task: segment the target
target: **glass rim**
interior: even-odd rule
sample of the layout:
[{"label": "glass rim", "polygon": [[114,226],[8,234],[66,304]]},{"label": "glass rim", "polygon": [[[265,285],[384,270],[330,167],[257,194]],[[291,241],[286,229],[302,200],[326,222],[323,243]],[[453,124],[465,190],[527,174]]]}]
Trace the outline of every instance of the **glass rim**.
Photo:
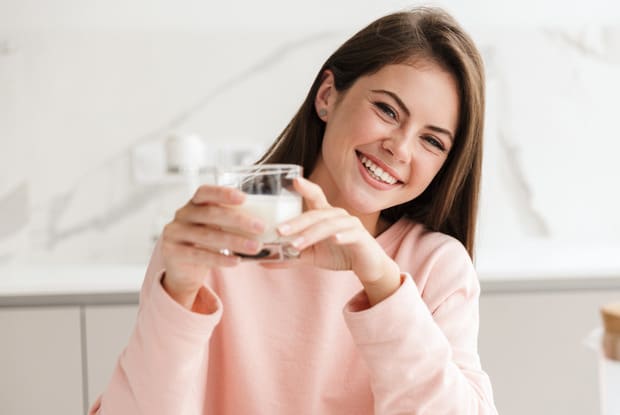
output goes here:
[{"label": "glass rim", "polygon": [[219,175],[228,174],[240,174],[245,173],[260,174],[264,174],[288,172],[292,172],[297,171],[301,174],[303,170],[303,166],[295,164],[287,164],[270,163],[266,164],[259,164],[243,166],[244,165],[228,166],[222,166],[217,168],[215,172]]}]

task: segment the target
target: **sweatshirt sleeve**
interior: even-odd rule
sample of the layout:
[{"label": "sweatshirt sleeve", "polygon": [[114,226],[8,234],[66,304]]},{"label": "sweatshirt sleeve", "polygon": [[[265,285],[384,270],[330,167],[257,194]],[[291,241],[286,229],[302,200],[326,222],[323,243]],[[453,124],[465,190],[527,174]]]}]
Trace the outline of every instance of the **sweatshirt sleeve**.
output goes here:
[{"label": "sweatshirt sleeve", "polygon": [[150,262],[140,294],[140,302],[136,324],[126,347],[120,355],[110,381],[105,391],[94,403],[89,411],[90,415],[182,414],[203,412],[205,382],[208,365],[208,345],[212,332],[221,319],[222,308],[220,300],[210,289],[204,286],[199,293],[199,301],[215,302],[217,309],[213,314],[198,314],[185,309],[171,298],[162,287],[163,264],[158,244]]},{"label": "sweatshirt sleeve", "polygon": [[387,415],[408,413],[423,414],[496,414],[489,377],[482,371],[477,349],[477,341],[479,321],[478,309],[480,286],[472,264],[461,244],[456,242],[443,246],[431,255],[429,260],[416,272],[415,279],[426,281],[422,297],[411,275],[403,272],[403,282],[398,290],[385,300],[370,308],[365,292],[358,293],[345,307],[344,316],[353,338],[369,368],[376,415]]}]

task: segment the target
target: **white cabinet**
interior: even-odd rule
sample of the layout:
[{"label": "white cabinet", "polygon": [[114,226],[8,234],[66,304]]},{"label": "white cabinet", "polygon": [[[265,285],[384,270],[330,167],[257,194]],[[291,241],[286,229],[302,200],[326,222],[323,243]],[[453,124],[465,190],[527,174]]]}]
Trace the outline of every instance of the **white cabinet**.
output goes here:
[{"label": "white cabinet", "polygon": [[83,403],[80,327],[80,307],[33,307],[31,308],[0,308],[0,413],[10,415],[44,414],[49,415],[75,415],[82,414],[84,410]]},{"label": "white cabinet", "polygon": [[602,304],[612,301],[620,301],[620,290],[605,291],[494,293],[482,295],[480,307],[481,320],[479,350],[483,366],[491,378],[498,410],[501,415],[546,415],[551,414],[578,415],[599,413],[597,362],[595,353],[584,346],[583,339],[594,328],[600,325],[599,309]]},{"label": "white cabinet", "polygon": [[[583,339],[592,329],[600,325],[599,307],[609,301],[620,301],[620,289],[610,290],[596,290],[524,292],[505,291],[483,292],[480,304],[480,328],[479,349],[484,369],[490,375],[499,412],[503,415],[545,415],[552,414],[577,415],[598,413],[598,397],[597,356],[583,345]],[[75,305],[62,306],[0,307],[0,414],[15,415],[45,414],[50,415],[81,415],[106,388],[119,356],[128,341],[137,317],[138,305],[82,305],[76,300]]]},{"label": "white cabinet", "polygon": [[89,406],[103,392],[109,381],[119,356],[121,352],[126,345],[135,323],[138,305],[113,305],[108,306],[85,306],[85,332],[87,356],[87,376],[88,400]]}]

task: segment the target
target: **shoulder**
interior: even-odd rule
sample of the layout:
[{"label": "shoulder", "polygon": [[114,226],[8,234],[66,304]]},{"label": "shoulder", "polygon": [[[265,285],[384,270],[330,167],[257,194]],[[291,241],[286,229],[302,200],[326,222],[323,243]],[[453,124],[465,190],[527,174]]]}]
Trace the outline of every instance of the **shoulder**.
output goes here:
[{"label": "shoulder", "polygon": [[433,258],[436,260],[442,258],[450,258],[458,261],[471,262],[468,252],[462,243],[454,237],[441,232],[431,230],[423,224],[407,219],[400,219],[399,224],[403,230],[400,240],[397,254],[402,253],[410,256],[414,251],[417,258],[424,257]]},{"label": "shoulder", "polygon": [[479,290],[478,279],[471,259],[465,247],[458,239],[443,233],[431,230],[419,223],[408,221],[407,230],[404,234],[396,252],[394,258],[404,272],[410,273],[423,296],[441,297],[457,290],[465,290],[473,293]]}]

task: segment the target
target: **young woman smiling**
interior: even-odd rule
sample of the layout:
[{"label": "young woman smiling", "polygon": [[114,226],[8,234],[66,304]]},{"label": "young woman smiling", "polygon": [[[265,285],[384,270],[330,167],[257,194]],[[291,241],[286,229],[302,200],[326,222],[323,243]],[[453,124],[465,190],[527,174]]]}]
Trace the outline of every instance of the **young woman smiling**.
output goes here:
[{"label": "young woman smiling", "polygon": [[236,190],[203,185],[165,228],[144,278],[136,327],[118,362],[110,384],[91,409],[91,414],[495,414],[490,380],[481,368],[477,350],[479,284],[472,262],[481,161],[484,102],[483,64],[474,43],[448,14],[437,8],[419,8],[379,18],[343,44],[323,65],[299,111],[260,162],[301,164],[307,177],[294,183],[304,199],[304,213],[277,227],[301,253],[299,260],[263,265],[220,253],[223,247],[248,255],[261,251],[258,240],[222,230],[233,228],[253,236],[261,233],[265,224],[230,207],[243,202],[245,196]]}]

